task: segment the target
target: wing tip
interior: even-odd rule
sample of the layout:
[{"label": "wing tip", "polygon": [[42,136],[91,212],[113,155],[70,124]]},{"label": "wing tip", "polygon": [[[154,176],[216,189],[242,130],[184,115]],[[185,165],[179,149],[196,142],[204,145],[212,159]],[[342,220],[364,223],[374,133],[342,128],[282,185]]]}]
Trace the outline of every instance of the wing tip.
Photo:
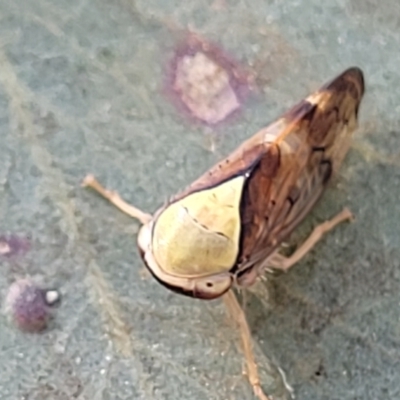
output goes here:
[{"label": "wing tip", "polygon": [[364,74],[360,67],[353,66],[348,68],[341,73],[321,88],[322,90],[337,91],[347,91],[351,92],[356,100],[360,101],[365,91],[365,85]]}]

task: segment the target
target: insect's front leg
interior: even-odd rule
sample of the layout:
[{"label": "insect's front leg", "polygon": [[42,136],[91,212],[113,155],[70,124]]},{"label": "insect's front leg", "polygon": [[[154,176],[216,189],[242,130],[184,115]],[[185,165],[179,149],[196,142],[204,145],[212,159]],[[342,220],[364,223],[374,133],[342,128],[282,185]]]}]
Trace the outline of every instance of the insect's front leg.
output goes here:
[{"label": "insect's front leg", "polygon": [[255,359],[253,351],[251,332],[250,331],[245,314],[236,297],[233,291],[229,290],[223,297],[224,302],[231,316],[238,325],[242,341],[243,351],[245,357],[248,377],[250,384],[252,385],[254,394],[261,400],[272,400],[266,395],[265,395],[261,387],[260,382],[257,365]]},{"label": "insect's front leg", "polygon": [[93,175],[87,175],[83,181],[82,184],[83,187],[90,187],[114,205],[123,212],[128,215],[140,221],[143,225],[147,223],[152,219],[152,215],[145,213],[139,209],[131,205],[126,202],[115,192],[109,190],[105,188],[97,181]]},{"label": "insect's front leg", "polygon": [[313,231],[306,240],[290,257],[286,257],[276,252],[268,260],[268,266],[274,269],[282,270],[285,272],[289,269],[308,253],[323,236],[328,232],[333,229],[339,224],[347,220],[351,220],[354,218],[352,213],[346,208],[341,211],[341,212],[331,219],[326,221],[315,227]]}]

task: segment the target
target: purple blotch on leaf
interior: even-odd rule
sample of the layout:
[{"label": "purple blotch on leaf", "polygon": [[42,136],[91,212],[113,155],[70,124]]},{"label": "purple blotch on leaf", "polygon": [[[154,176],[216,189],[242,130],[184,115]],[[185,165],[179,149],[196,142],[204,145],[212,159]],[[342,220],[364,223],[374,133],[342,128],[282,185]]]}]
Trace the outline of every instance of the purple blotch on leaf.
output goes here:
[{"label": "purple blotch on leaf", "polygon": [[16,235],[11,235],[7,236],[3,235],[0,235],[0,256],[11,257],[16,255],[25,254],[30,248],[30,240],[26,237],[20,237]]},{"label": "purple blotch on leaf", "polygon": [[46,328],[49,321],[53,315],[53,309],[61,302],[61,295],[57,290],[51,289],[44,289],[40,287],[35,283],[27,279],[19,279],[10,285],[5,301],[5,308],[7,313],[15,325],[20,329],[27,332],[41,332]]},{"label": "purple blotch on leaf", "polygon": [[240,109],[252,85],[252,78],[242,67],[218,47],[203,40],[196,36],[190,36],[188,40],[175,51],[170,67],[167,88],[167,92],[171,94],[174,101],[179,108],[184,110],[193,118],[208,125],[216,125],[224,121]]}]

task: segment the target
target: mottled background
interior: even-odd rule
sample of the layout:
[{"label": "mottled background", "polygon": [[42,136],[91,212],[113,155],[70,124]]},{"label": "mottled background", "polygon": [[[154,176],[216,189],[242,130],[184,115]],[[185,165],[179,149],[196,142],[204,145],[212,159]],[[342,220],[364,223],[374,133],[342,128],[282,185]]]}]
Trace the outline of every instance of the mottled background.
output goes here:
[{"label": "mottled background", "polygon": [[[400,399],[400,309],[399,221],[400,165],[399,94],[400,4],[397,0],[261,1],[68,0],[0,1],[0,233],[4,255],[0,255],[0,287],[3,297],[14,279],[30,277],[46,286],[60,287],[64,302],[45,333],[29,334],[18,331],[4,315],[0,320],[0,396],[1,400],[252,399],[251,390],[242,372],[242,358],[237,349],[237,334],[220,301],[200,302],[170,293],[147,275],[136,251],[137,223],[79,184],[88,171],[136,205],[151,212],[239,143],[307,94],[348,66],[356,65],[364,69],[367,89],[360,116],[361,124],[348,157],[336,181],[301,228],[292,236],[292,243],[300,243],[315,225],[347,206],[357,215],[354,224],[342,224],[286,275],[273,278],[246,296],[246,310],[255,341],[264,389],[279,399],[290,398],[282,387],[276,367],[283,368],[298,400]],[[171,91],[171,61],[193,35],[224,53],[244,76],[245,92],[235,113],[218,125],[200,123],[178,104]]]}]

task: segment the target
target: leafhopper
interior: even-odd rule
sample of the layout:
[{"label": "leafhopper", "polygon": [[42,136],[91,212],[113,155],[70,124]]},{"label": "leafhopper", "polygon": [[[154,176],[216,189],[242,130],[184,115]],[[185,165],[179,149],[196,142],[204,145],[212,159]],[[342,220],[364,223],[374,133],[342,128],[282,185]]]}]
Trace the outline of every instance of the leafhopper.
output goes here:
[{"label": "leafhopper", "polygon": [[307,240],[288,258],[278,253],[282,243],[300,223],[319,199],[342,162],[349,148],[352,133],[357,127],[358,110],[364,93],[363,73],[358,67],[348,69],[296,105],[271,124],[244,142],[232,153],[171,199],[152,215],[145,213],[123,201],[118,194],[102,187],[91,174],[86,177],[83,184],[94,189],[124,212],[137,219],[143,224],[139,232],[137,240],[140,254],[152,275],[167,288],[184,295],[202,299],[214,299],[222,296],[241,329],[249,379],[257,396],[261,399],[267,399],[261,388],[251,346],[250,332],[246,320],[234,294],[230,289],[251,286],[267,269],[287,270],[304,256],[324,234],[341,222],[352,218],[351,212],[345,209],[333,218],[316,227]]}]

